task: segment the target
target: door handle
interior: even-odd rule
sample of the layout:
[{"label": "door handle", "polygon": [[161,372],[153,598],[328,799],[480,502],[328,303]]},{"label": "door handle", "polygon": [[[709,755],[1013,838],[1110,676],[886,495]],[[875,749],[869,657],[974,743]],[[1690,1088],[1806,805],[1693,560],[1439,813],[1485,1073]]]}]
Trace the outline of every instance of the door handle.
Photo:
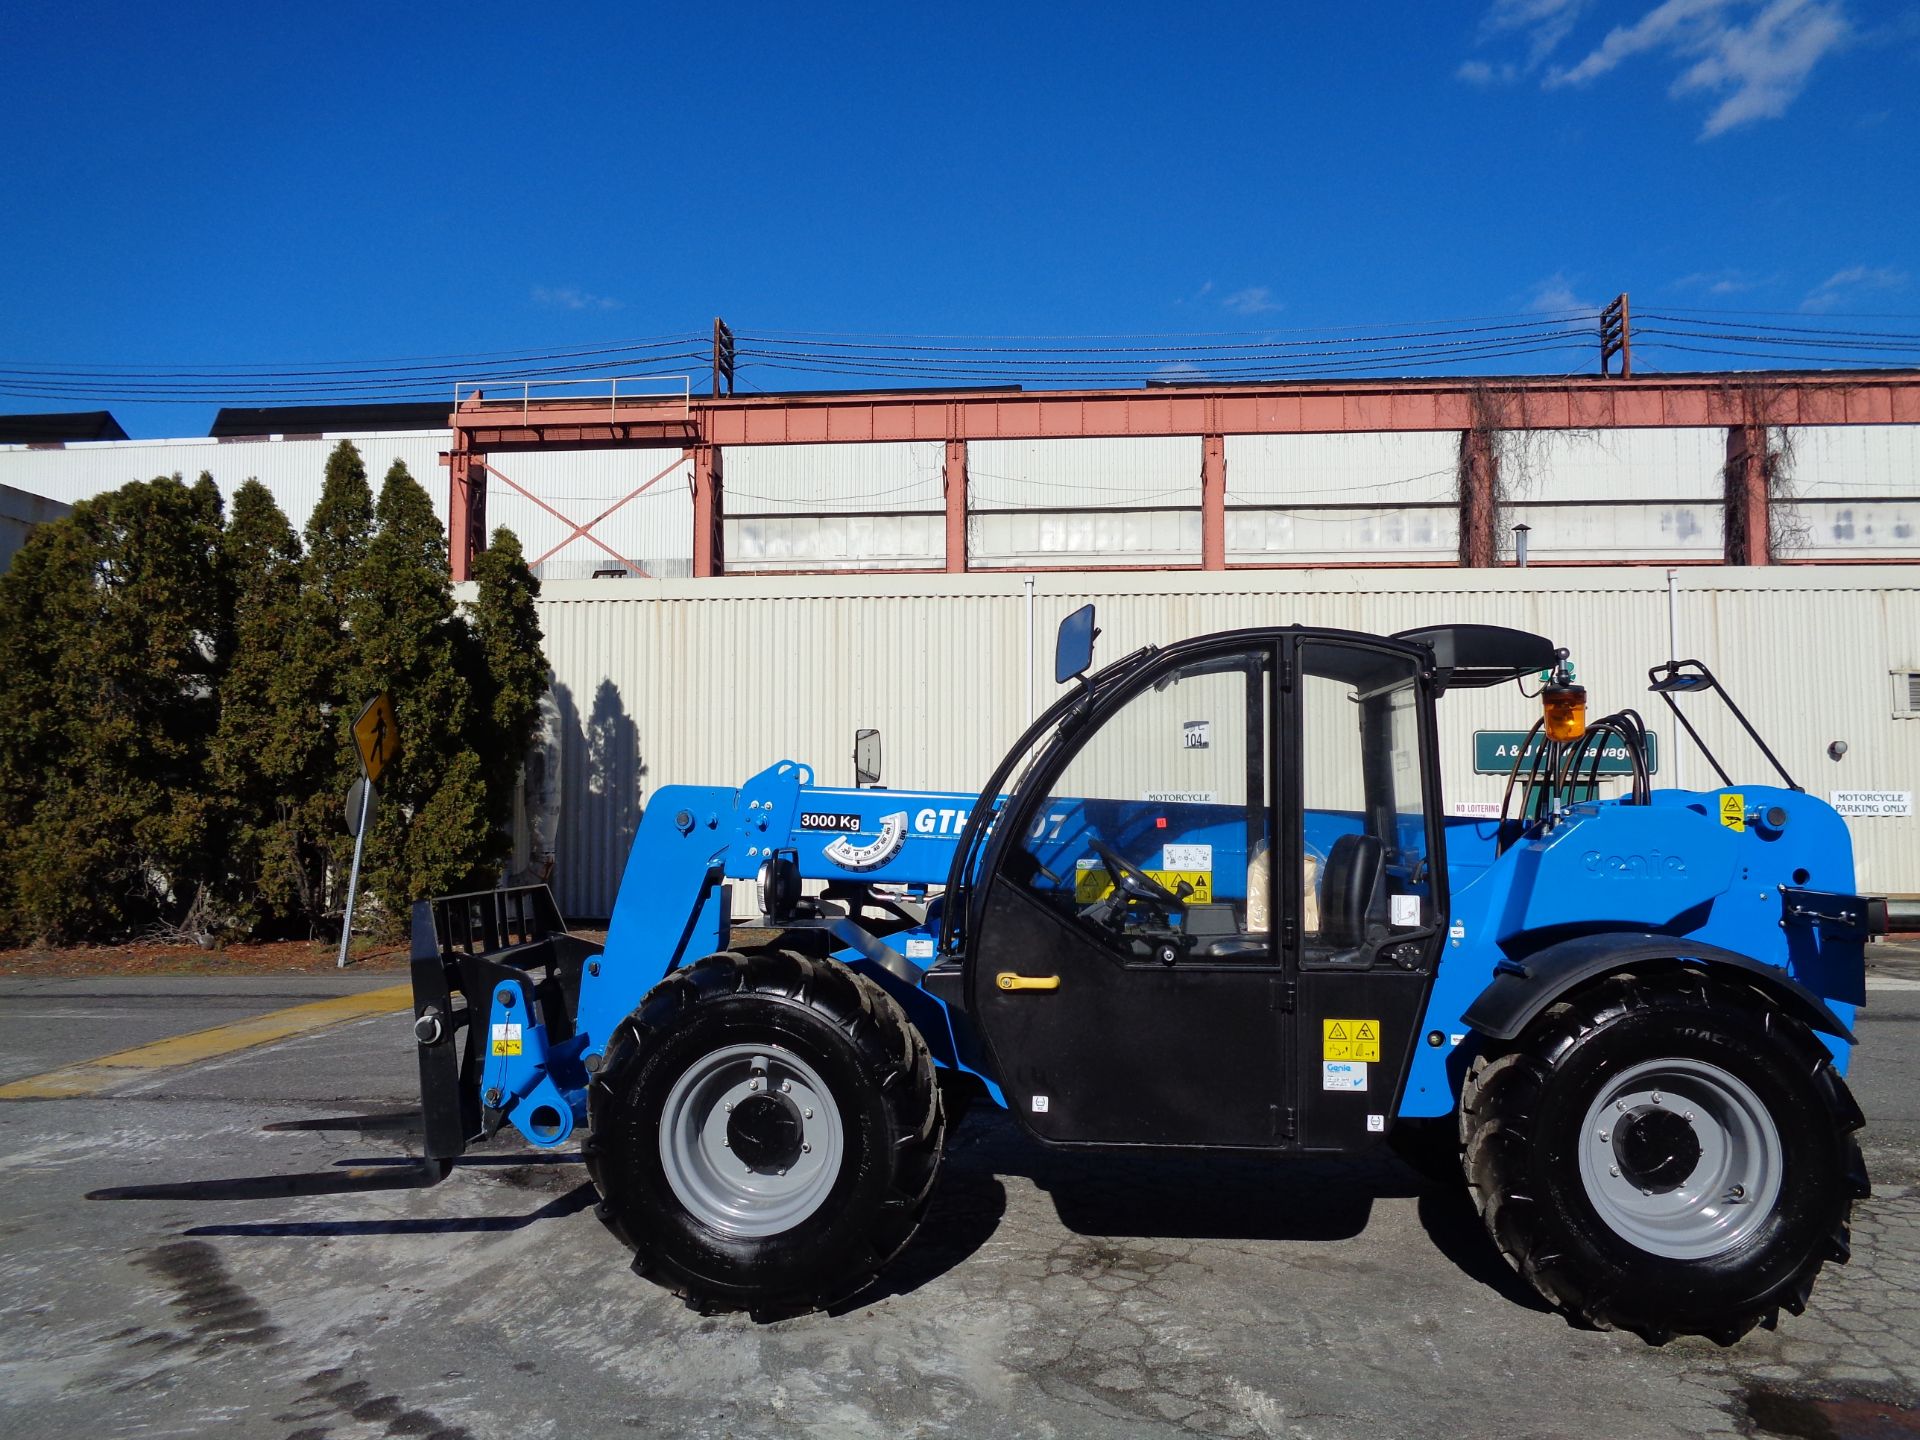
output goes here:
[{"label": "door handle", "polygon": [[1043,976],[1025,976],[1010,972],[1003,971],[996,974],[996,984],[999,989],[1005,991],[1054,991],[1060,987],[1060,979],[1059,975]]}]

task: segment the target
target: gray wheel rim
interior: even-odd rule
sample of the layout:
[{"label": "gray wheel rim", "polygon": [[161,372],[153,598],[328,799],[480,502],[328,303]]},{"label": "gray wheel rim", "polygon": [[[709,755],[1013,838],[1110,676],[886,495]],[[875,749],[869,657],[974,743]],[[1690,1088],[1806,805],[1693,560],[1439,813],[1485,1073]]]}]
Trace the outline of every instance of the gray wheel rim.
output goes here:
[{"label": "gray wheel rim", "polygon": [[[813,1068],[794,1053],[778,1046],[735,1044],[695,1059],[674,1083],[663,1106],[659,1130],[660,1157],[668,1184],[687,1212],[721,1234],[745,1237],[768,1236],[792,1229],[821,1207],[839,1174],[845,1149],[840,1118],[828,1087]],[[728,1126],[737,1106],[767,1094],[783,1097],[799,1114],[803,1148],[789,1165],[754,1168],[730,1148]]]},{"label": "gray wheel rim", "polygon": [[[1781,1186],[1784,1161],[1778,1130],[1765,1105],[1744,1082],[1720,1067],[1697,1060],[1673,1058],[1643,1062],[1609,1079],[1587,1111],[1579,1143],[1579,1170],[1587,1196],[1600,1217],[1620,1238],[1651,1254],[1674,1259],[1703,1259],[1731,1251],[1746,1241],[1773,1212]],[[1699,1157],[1683,1177],[1649,1185],[1637,1179],[1627,1148],[1633,1127],[1657,1114],[1668,1132],[1690,1136]]]}]

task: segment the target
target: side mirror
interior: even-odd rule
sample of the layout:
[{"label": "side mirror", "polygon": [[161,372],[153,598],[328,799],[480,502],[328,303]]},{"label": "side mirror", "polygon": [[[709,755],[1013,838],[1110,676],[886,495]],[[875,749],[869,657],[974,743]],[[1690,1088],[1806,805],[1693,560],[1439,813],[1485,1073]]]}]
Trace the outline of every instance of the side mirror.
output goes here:
[{"label": "side mirror", "polygon": [[853,753],[856,788],[877,786],[881,778],[882,760],[881,736],[879,730],[871,728],[861,728],[856,731]]},{"label": "side mirror", "polygon": [[1100,632],[1095,625],[1095,610],[1093,604],[1087,604],[1063,619],[1057,632],[1055,661],[1056,683],[1063,684],[1085,674],[1092,666],[1094,640]]}]

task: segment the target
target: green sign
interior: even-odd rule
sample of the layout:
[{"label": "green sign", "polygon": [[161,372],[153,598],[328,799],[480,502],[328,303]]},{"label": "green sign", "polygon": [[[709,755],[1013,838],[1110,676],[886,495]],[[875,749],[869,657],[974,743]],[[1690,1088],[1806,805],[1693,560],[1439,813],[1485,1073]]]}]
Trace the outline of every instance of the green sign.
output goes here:
[{"label": "green sign", "polygon": [[[1513,769],[1516,757],[1520,758],[1523,777],[1530,768],[1542,739],[1536,735],[1533,747],[1526,749],[1527,731],[1475,731],[1474,736],[1474,769],[1475,773],[1506,775]],[[1601,776],[1630,774],[1632,767],[1625,745],[1618,738],[1609,735],[1604,742],[1598,772]],[[1650,731],[1646,735],[1648,768],[1650,773],[1658,772],[1657,737]],[[1590,751],[1581,763],[1581,774],[1585,775],[1592,759]]]}]

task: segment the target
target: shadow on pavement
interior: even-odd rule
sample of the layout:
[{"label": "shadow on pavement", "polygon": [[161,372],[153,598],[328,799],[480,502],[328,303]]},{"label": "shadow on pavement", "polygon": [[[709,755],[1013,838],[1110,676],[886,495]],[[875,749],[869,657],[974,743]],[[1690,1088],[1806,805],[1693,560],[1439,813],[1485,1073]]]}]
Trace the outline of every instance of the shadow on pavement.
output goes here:
[{"label": "shadow on pavement", "polygon": [[427,1188],[438,1183],[448,1172],[448,1163],[408,1159],[395,1164],[361,1165],[318,1172],[254,1176],[146,1185],[110,1187],[87,1192],[85,1199],[98,1201],[157,1200],[221,1201],[294,1198],[313,1196]]},{"label": "shadow on pavement", "polygon": [[408,1111],[275,1122],[260,1127],[266,1132],[285,1133],[291,1132],[382,1131],[418,1132],[423,1124],[419,1110]]},{"label": "shadow on pavement", "polygon": [[262,1222],[198,1226],[182,1232],[195,1237],[334,1238],[488,1234],[518,1231],[543,1221],[567,1217],[592,1207],[598,1196],[591,1182],[583,1182],[527,1214],[507,1216],[403,1217],[360,1221]]},{"label": "shadow on pavement", "polygon": [[895,1267],[849,1306],[908,1291],[956,1265],[987,1241],[1006,1206],[1000,1176],[1022,1175],[1048,1194],[1064,1227],[1081,1236],[1120,1239],[1162,1238],[1328,1242],[1355,1238],[1367,1228],[1375,1200],[1417,1198],[1417,1217],[1437,1250],[1464,1274],[1516,1305],[1543,1312],[1550,1308],[1496,1250],[1461,1183],[1425,1178],[1386,1150],[1353,1159],[1300,1161],[1215,1153],[1178,1156],[1048,1150],[1027,1138],[1010,1116],[979,1106],[954,1138],[927,1223]]}]

